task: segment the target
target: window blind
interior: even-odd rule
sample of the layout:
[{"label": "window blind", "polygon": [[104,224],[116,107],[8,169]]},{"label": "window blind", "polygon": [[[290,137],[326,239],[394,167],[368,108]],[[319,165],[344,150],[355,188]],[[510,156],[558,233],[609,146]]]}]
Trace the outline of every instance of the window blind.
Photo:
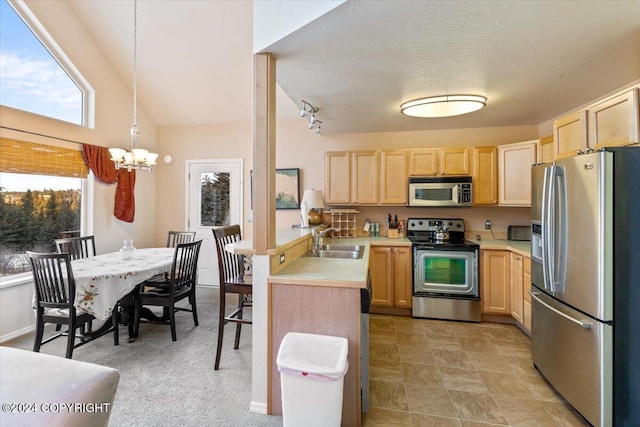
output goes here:
[{"label": "window blind", "polygon": [[88,169],[82,155],[82,151],[66,148],[22,141],[0,137],[0,172],[47,175],[86,178],[88,174]]}]

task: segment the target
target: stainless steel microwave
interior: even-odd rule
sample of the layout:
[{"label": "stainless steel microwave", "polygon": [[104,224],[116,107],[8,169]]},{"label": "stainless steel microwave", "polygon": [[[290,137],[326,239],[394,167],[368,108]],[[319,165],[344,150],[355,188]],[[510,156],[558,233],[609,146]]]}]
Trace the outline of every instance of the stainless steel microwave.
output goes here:
[{"label": "stainless steel microwave", "polygon": [[472,205],[472,178],[468,176],[430,177],[422,177],[414,176],[409,178],[408,186],[409,206],[416,207],[463,207]]}]

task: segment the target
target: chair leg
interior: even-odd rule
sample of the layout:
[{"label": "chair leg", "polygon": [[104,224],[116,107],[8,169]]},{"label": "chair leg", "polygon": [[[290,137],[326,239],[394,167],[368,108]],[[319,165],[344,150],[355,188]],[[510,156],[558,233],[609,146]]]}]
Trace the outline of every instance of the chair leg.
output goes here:
[{"label": "chair leg", "polygon": [[223,337],[225,322],[225,294],[222,288],[225,284],[221,284],[220,294],[219,315],[218,336],[216,354],[215,362],[214,366],[214,370],[218,370],[219,368],[222,347],[223,341]]},{"label": "chair leg", "polygon": [[[240,338],[241,332],[241,327],[243,325],[239,322],[237,323],[236,324],[236,329],[234,345],[234,349],[238,349],[239,347]],[[238,308],[239,310],[237,318],[242,320],[243,316],[243,295],[239,293],[238,298]]]},{"label": "chair leg", "polygon": [[175,313],[175,309],[173,301],[170,305],[169,310],[169,316],[171,332],[172,337],[172,341],[176,341],[177,339],[176,332]]},{"label": "chair leg", "polygon": [[39,352],[40,350],[43,336],[44,328],[44,323],[39,317],[36,322],[36,334],[35,334],[33,350],[35,352]]},{"label": "chair leg", "polygon": [[112,326],[114,329],[114,345],[117,346],[119,345],[119,329],[117,304],[116,307],[112,313]]},{"label": "chair leg", "polygon": [[139,295],[139,289],[137,289],[136,292],[134,300],[134,307],[133,330],[132,335],[135,339],[136,338],[138,337],[140,318],[141,305],[141,301]]},{"label": "chair leg", "polygon": [[189,298],[190,303],[195,326],[199,326],[196,303],[195,286],[194,287]]},{"label": "chair leg", "polygon": [[66,358],[71,359],[72,359],[72,354],[74,349],[75,341],[76,330],[76,326],[75,322],[71,322],[69,325],[68,336],[67,349],[66,354]]}]

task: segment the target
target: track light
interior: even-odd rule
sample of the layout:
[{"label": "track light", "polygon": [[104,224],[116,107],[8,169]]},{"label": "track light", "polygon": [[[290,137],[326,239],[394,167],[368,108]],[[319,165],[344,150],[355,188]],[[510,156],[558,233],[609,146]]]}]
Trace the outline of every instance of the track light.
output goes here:
[{"label": "track light", "polygon": [[302,104],[300,113],[300,117],[308,117],[309,123],[308,129],[312,130],[315,129],[315,134],[320,134],[320,125],[321,121],[317,119],[315,115],[319,110],[319,109],[315,107],[306,101],[304,100],[299,100]]}]

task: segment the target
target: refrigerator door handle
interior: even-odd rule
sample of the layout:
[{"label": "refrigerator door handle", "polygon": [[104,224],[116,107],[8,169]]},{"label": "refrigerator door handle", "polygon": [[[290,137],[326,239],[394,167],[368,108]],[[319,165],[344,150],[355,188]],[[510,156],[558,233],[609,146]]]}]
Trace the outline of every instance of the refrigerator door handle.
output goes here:
[{"label": "refrigerator door handle", "polygon": [[553,292],[551,276],[550,259],[550,218],[552,213],[551,198],[551,191],[553,172],[553,164],[550,168],[545,168],[543,185],[541,223],[542,257],[543,280],[545,289]]},{"label": "refrigerator door handle", "polygon": [[530,290],[529,295],[536,301],[541,304],[548,309],[574,323],[585,329],[592,329],[592,323],[588,323],[574,318],[564,313],[548,304],[539,298],[540,293]]}]

